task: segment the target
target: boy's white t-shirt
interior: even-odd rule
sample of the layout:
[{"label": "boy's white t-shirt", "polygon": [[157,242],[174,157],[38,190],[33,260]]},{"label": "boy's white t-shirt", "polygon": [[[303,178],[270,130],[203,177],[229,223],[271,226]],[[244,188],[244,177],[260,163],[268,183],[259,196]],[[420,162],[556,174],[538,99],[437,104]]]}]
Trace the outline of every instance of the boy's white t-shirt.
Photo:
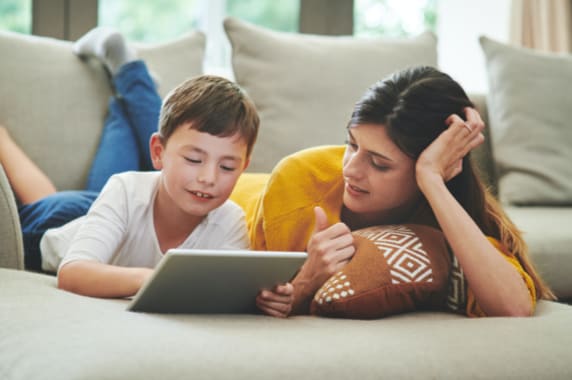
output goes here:
[{"label": "boy's white t-shirt", "polygon": [[[86,215],[57,228],[47,230],[40,242],[43,270],[55,272],[65,264],[75,260],[88,260],[120,266],[154,268],[163,256],[155,232],[153,218],[153,206],[161,174],[160,172],[125,172],[111,177]],[[249,249],[248,236],[244,212],[238,205],[228,199],[225,203],[210,212],[178,248]]]}]

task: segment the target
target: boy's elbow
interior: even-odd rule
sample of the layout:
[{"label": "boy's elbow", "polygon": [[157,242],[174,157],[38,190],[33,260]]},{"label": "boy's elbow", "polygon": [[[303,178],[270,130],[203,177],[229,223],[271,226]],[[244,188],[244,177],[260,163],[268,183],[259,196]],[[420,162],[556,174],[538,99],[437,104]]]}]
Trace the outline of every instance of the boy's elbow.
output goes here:
[{"label": "boy's elbow", "polygon": [[57,287],[62,290],[71,291],[69,292],[74,292],[74,287],[73,276],[71,268],[73,266],[70,262],[59,269],[57,277]]}]

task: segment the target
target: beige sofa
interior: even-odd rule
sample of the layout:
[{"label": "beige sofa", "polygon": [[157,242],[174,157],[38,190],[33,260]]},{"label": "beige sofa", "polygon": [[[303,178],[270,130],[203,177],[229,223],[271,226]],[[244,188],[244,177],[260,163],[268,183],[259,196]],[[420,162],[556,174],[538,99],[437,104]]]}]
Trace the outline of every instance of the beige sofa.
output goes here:
[{"label": "beige sofa", "polygon": [[[415,313],[371,321],[331,319],[306,316],[280,320],[258,315],[163,315],[126,312],[127,301],[92,299],[57,290],[55,277],[24,271],[16,205],[2,169],[0,172],[0,379],[74,379],[177,378],[214,379],[293,378],[326,379],[350,378],[441,379],[572,379],[572,363],[568,357],[572,342],[572,305],[542,301],[532,318],[470,319],[446,313]],[[354,102],[369,84],[397,68],[415,64],[437,65],[435,36],[428,34],[409,40],[363,40],[291,35],[269,31],[231,19],[224,23],[232,45],[235,78],[253,97],[262,116],[262,131],[254,153],[253,171],[268,171],[282,156],[307,146],[342,142],[345,122]],[[99,138],[110,91],[101,68],[93,62],[84,63],[72,55],[70,42],[0,33],[0,121],[61,189],[81,189]],[[545,206],[508,205],[508,211],[529,241],[532,257],[556,293],[563,298],[572,298],[571,208],[564,204]],[[191,33],[178,40],[160,45],[137,47],[159,79],[161,94],[188,76],[200,74],[205,41],[201,33]],[[475,153],[488,181],[496,187],[499,168],[491,153],[492,143]],[[484,96],[473,96],[483,116],[487,117],[487,105]],[[499,118],[491,114],[491,123]]]}]

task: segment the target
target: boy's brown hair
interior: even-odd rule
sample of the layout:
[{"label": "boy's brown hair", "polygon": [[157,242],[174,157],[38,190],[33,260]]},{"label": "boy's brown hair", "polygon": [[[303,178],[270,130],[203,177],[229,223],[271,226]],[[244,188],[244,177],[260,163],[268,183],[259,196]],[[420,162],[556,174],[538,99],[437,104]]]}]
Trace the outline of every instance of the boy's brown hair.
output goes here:
[{"label": "boy's brown hair", "polygon": [[251,153],[256,140],[260,122],[258,114],[253,102],[239,86],[231,81],[222,77],[210,75],[203,75],[188,79],[179,85],[168,94],[162,104],[159,120],[159,134],[164,145],[176,129],[183,124],[190,123],[190,128],[216,136],[223,137],[231,136],[237,133],[243,138],[247,146],[247,158]]}]

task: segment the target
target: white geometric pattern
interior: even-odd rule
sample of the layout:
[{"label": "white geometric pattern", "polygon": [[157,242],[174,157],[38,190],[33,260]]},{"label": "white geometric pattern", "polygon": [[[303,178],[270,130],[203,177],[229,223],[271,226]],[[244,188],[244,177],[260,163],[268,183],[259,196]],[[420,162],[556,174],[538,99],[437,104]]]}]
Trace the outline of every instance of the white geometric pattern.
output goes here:
[{"label": "white geometric pattern", "polygon": [[373,243],[384,256],[390,268],[391,280],[393,284],[429,282],[433,282],[434,278],[429,257],[420,240],[417,236],[414,231],[405,226],[399,225],[387,226],[382,231],[374,232],[370,230],[363,231],[356,231],[357,234],[366,238]]},{"label": "white geometric pattern", "polygon": [[319,290],[315,295],[314,298],[321,306],[324,302],[329,304],[334,301],[354,295],[356,293],[352,287],[351,283],[344,272],[340,271],[331,277]]}]

